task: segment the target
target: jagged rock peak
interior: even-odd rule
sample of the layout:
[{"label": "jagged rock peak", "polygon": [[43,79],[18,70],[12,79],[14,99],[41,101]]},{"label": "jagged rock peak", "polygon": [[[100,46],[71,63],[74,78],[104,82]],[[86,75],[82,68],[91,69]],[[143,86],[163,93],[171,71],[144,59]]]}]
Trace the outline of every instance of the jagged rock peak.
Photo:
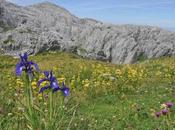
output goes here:
[{"label": "jagged rock peak", "polygon": [[45,2],[41,2],[34,5],[41,5],[50,6],[59,7],[59,6],[55,4],[48,1],[43,1]]},{"label": "jagged rock peak", "polygon": [[7,2],[3,2],[2,9],[4,11],[0,16],[0,47],[3,51],[4,54],[14,55],[18,55],[20,52],[29,51],[36,53],[50,50],[55,51],[55,50],[72,52],[85,57],[107,61],[118,64],[125,63],[133,63],[143,59],[159,57],[164,56],[175,56],[175,33],[168,31],[155,27],[148,26],[126,25],[121,25],[105,24],[96,20],[84,18],[85,19],[81,19],[75,16],[65,9],[61,7],[48,2],[41,3],[25,7],[18,6],[14,4]]},{"label": "jagged rock peak", "polygon": [[32,5],[30,5],[30,6],[38,8],[46,8],[44,9],[48,8],[52,8],[58,10],[59,9],[63,11],[71,13],[69,11],[62,7],[58,5],[52,3],[48,1],[46,1]]}]

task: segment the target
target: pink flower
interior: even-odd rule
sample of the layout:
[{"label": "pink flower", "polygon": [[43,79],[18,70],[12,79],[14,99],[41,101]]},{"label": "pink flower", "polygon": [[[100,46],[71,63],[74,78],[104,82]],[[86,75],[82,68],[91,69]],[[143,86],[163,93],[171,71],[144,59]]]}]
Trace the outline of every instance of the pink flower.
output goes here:
[{"label": "pink flower", "polygon": [[161,111],[163,115],[167,115],[168,114],[168,110],[166,109],[164,109]]},{"label": "pink flower", "polygon": [[161,112],[156,112],[155,115],[156,117],[160,117],[161,116]]},{"label": "pink flower", "polygon": [[167,102],[166,104],[167,108],[171,108],[173,105],[173,103],[171,102]]}]

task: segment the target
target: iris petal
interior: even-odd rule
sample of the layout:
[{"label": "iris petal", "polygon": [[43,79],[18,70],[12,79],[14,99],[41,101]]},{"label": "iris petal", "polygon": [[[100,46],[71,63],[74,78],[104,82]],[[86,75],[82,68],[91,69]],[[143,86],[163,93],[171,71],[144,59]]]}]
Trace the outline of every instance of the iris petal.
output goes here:
[{"label": "iris petal", "polygon": [[54,78],[52,71],[44,71],[44,74],[46,78],[42,79],[38,81],[38,85],[39,87],[41,83],[45,81],[49,81],[50,83],[50,85],[48,86],[43,87],[40,89],[40,93],[44,91],[46,89],[51,88],[53,93],[59,90],[63,92],[64,96],[68,96],[70,93],[70,89],[64,85],[64,83],[63,81],[62,88],[60,88],[57,80],[55,76]]},{"label": "iris petal", "polygon": [[39,66],[35,63],[31,61],[27,63],[30,65],[34,65],[34,66],[37,72],[38,71],[39,72],[40,71]]},{"label": "iris petal", "polygon": [[23,65],[21,63],[17,63],[16,68],[16,75],[21,76],[23,68]]},{"label": "iris petal", "polygon": [[50,85],[52,89],[59,88],[58,82],[56,81],[54,81],[50,83]]},{"label": "iris petal", "polygon": [[22,57],[26,62],[28,58],[28,56],[27,52],[25,52]]},{"label": "iris petal", "polygon": [[41,93],[45,90],[49,88],[49,86],[45,86],[41,88],[39,92],[40,93]]},{"label": "iris petal", "polygon": [[58,87],[53,89],[53,93],[59,90],[61,88]]},{"label": "iris petal", "polygon": [[68,87],[64,87],[62,88],[61,89],[62,93],[63,91],[64,96],[68,96],[70,92],[70,89]]},{"label": "iris petal", "polygon": [[39,72],[40,71],[39,66],[35,63],[33,64],[37,72],[38,71]]},{"label": "iris petal", "polygon": [[65,86],[64,82],[63,81],[61,91],[63,92],[64,96],[68,96],[70,92],[70,89],[69,88]]},{"label": "iris petal", "polygon": [[44,71],[45,78],[46,76],[48,78],[49,75],[49,71]]},{"label": "iris petal", "polygon": [[42,82],[47,81],[49,80],[45,78],[44,78],[40,80],[39,80],[37,84],[37,86],[40,86]]}]

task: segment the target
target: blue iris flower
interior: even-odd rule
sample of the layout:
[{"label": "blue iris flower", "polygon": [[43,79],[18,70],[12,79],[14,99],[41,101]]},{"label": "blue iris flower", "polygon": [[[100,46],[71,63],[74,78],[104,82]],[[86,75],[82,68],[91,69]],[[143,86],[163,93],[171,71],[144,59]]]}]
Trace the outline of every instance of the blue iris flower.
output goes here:
[{"label": "blue iris flower", "polygon": [[63,92],[64,96],[68,96],[70,92],[69,88],[66,86],[65,85],[63,81],[61,91]]},{"label": "blue iris flower", "polygon": [[37,85],[40,86],[42,82],[47,81],[49,82],[49,85],[47,85],[41,88],[39,92],[40,93],[41,93],[45,90],[51,88],[53,92],[53,93],[59,90],[63,92],[64,96],[68,96],[69,94],[69,90],[70,92],[69,88],[64,85],[64,84],[63,82],[61,89],[59,86],[57,79],[53,75],[52,71],[44,71],[45,78],[44,78],[40,80],[39,80]]},{"label": "blue iris flower", "polygon": [[28,74],[29,77],[34,76],[34,72],[33,65],[35,67],[36,71],[40,72],[39,71],[39,68],[37,64],[32,61],[28,61],[28,55],[26,51],[24,54],[20,54],[20,61],[21,62],[17,63],[16,68],[16,75],[21,76],[23,70],[24,71]]}]

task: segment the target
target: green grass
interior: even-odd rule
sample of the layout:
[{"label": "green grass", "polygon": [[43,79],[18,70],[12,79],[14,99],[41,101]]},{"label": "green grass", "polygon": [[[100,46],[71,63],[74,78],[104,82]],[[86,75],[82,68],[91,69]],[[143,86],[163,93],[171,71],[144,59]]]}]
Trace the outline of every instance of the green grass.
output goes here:
[{"label": "green grass", "polygon": [[[29,58],[36,62],[37,62],[41,69],[42,70],[48,70],[52,69],[58,79],[63,78],[66,83],[71,89],[71,93],[67,100],[64,110],[59,107],[57,108],[61,111],[58,116],[56,125],[58,125],[57,129],[63,130],[67,129],[76,130],[151,130],[158,128],[161,130],[172,130],[175,126],[175,106],[171,107],[171,112],[166,116],[162,116],[159,118],[155,117],[154,112],[161,110],[160,105],[168,101],[175,103],[175,57],[167,58],[166,57],[162,58],[143,61],[140,63],[129,65],[116,65],[93,60],[82,59],[81,57],[75,55],[63,53],[43,53]],[[16,82],[17,79],[14,73],[15,65],[19,60],[8,56],[0,56],[0,89],[1,87],[0,96],[0,130],[7,130],[28,129],[27,123],[21,114],[18,109],[20,105],[18,99],[19,96],[22,101],[23,94],[18,92],[21,89]],[[55,99],[58,105],[60,104],[60,93],[58,92]],[[38,88],[33,91],[38,92]],[[41,109],[45,109],[43,105]],[[14,96],[18,94],[18,97]],[[42,101],[38,102],[42,104]]]}]

